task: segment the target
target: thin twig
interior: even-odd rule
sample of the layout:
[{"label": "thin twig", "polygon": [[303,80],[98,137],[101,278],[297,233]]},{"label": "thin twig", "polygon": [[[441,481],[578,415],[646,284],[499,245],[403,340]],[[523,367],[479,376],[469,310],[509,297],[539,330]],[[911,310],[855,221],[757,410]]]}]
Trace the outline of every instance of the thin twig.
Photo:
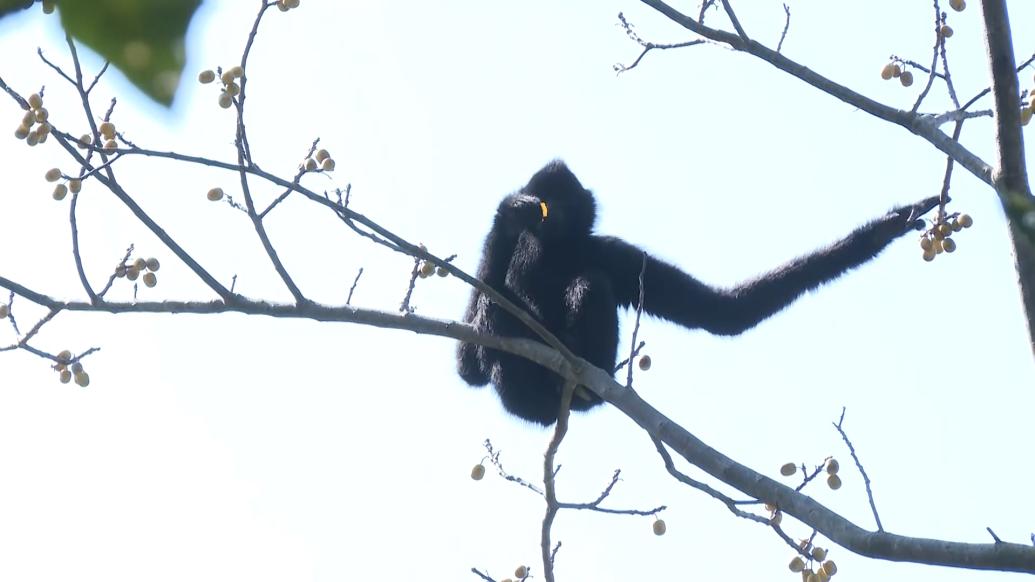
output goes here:
[{"label": "thin twig", "polygon": [[562,389],[560,407],[556,426],[544,457],[543,473],[544,477],[544,495],[547,505],[541,529],[541,549],[544,568],[544,577],[547,582],[554,582],[553,556],[551,552],[551,531],[553,522],[559,509],[559,505],[556,494],[556,489],[554,461],[560,446],[567,432],[570,413],[570,407],[576,386],[575,382],[568,380]]},{"label": "thin twig", "polygon": [[870,507],[876,523],[877,529],[880,533],[884,531],[875,503],[871,486],[871,482],[857,455],[854,447],[842,427],[845,413],[845,408],[843,408],[841,415],[838,421],[834,426],[840,434],[843,440],[847,446],[854,461],[863,479]]},{"label": "thin twig", "polygon": [[644,279],[647,261],[647,253],[643,251],[642,256],[641,269],[638,280],[639,286],[639,294],[635,316],[635,323],[631,338],[629,362],[627,377],[626,387],[631,389],[633,380],[633,367],[632,363],[637,349],[637,338],[639,330],[645,295],[645,283]]},{"label": "thin twig", "polygon": [[358,271],[351,287],[349,290],[346,302],[346,305],[350,305],[353,294],[358,284],[359,280],[363,273],[364,270],[361,266]]},{"label": "thin twig", "polygon": [[782,46],[787,35],[789,28],[791,14],[789,6],[785,2],[783,5],[786,17],[785,20],[785,25],[781,34],[776,50],[777,54],[781,52]]}]

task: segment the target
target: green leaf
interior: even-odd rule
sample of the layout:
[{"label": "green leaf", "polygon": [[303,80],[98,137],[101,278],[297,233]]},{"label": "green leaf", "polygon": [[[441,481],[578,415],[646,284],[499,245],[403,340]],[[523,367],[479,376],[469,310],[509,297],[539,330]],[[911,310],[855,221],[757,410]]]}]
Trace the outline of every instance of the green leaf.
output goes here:
[{"label": "green leaf", "polygon": [[150,97],[165,105],[170,104],[180,79],[184,64],[184,36],[191,18],[201,0],[59,0],[58,7],[62,24],[67,32],[119,68],[134,85]]}]

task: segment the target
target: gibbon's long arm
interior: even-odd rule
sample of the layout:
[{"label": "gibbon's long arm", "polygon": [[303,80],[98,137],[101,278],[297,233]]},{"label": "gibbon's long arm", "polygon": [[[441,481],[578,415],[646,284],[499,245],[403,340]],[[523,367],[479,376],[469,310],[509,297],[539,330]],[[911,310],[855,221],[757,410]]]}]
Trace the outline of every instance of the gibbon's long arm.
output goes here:
[{"label": "gibbon's long arm", "polygon": [[[544,211],[538,198],[518,193],[508,196],[500,203],[491,228],[484,243],[481,260],[477,272],[477,278],[519,305],[523,303],[506,285],[506,278],[521,231],[543,220]],[[479,352],[484,349],[474,344],[461,342],[458,353],[460,376],[470,384],[477,386],[488,384],[490,378],[479,361]],[[476,288],[472,293],[463,321],[481,330],[486,327],[478,318],[486,316],[489,300]]]},{"label": "gibbon's long arm", "polygon": [[[644,276],[644,311],[690,328],[701,328],[716,335],[735,335],[746,331],[787,306],[805,293],[872,259],[893,240],[909,231],[917,218],[937,205],[938,200],[935,196],[911,206],[900,207],[887,215],[858,228],[845,238],[827,247],[796,259],[755,279],[727,289],[708,286],[672,265],[647,254]],[[596,255],[607,260],[606,268],[612,275],[612,283],[617,301],[622,306],[635,308],[639,300],[639,276],[645,255],[642,250],[620,239],[609,237],[592,237],[598,249]]]}]

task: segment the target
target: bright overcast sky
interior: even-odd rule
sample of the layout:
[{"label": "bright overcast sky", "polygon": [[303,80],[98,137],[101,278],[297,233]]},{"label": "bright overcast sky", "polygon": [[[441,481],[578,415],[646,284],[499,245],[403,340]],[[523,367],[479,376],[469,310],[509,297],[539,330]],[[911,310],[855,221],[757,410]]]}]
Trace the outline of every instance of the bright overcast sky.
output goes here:
[{"label": "bright overcast sky", "polygon": [[[88,389],[60,384],[47,362],[24,351],[0,352],[0,579],[13,581],[475,580],[471,566],[503,579],[524,562],[539,576],[540,498],[493,475],[478,483],[467,476],[491,438],[509,471],[538,482],[548,432],[505,415],[491,390],[471,390],[455,375],[453,341],[356,326],[229,316],[61,314],[33,343],[46,351],[102,349],[85,361],[93,382]],[[688,35],[634,0],[491,2],[304,2],[298,11],[268,14],[250,61],[247,119],[255,160],[267,170],[289,177],[316,136],[338,161],[334,175],[305,178],[314,190],[352,185],[352,207],[472,273],[496,203],[547,161],[562,156],[598,198],[598,230],[626,238],[713,284],[733,284],[838,238],[892,207],[938,193],[945,159],[924,142],[801,84],[761,62],[712,45],[651,54],[633,71],[616,76],[611,65],[634,60],[639,48],[615,25],[622,10],[648,40],[677,43]],[[870,474],[884,525],[894,533],[988,543],[987,526],[1007,541],[1024,542],[1035,528],[1030,447],[1034,374],[1003,218],[991,190],[957,169],[951,209],[973,214],[976,227],[959,234],[959,251],[927,265],[912,235],[892,245],[882,256],[738,338],[716,338],[649,319],[640,330],[655,367],[636,381],[645,399],[721,452],[775,477],[781,463],[841,458],[845,485],[836,493],[818,485],[807,492],[865,528],[873,525],[862,484],[832,423],[847,406],[846,426]],[[608,506],[644,509],[667,504],[668,536],[654,537],[650,518],[562,512],[554,528],[559,579],[605,581],[689,579],[797,580],[786,568],[792,552],[765,528],[734,517],[718,503],[671,481],[648,438],[619,413],[603,408],[575,418],[560,455],[559,494],[566,501],[594,500],[617,467],[624,473]],[[930,62],[931,3],[801,1],[794,2],[784,54],[871,97],[907,109],[919,91],[878,77],[889,54]],[[118,96],[114,122],[138,145],[233,160],[233,117],[216,105],[217,88],[192,82],[199,70],[236,64],[259,2],[206,2],[189,29],[187,69],[172,112],[159,111],[111,70],[96,91],[95,112]],[[237,193],[235,174],[134,157],[116,164],[121,181],[141,205],[219,279],[251,297],[288,300],[244,215],[204,199],[213,185]],[[75,169],[53,142],[33,149],[5,136],[0,141],[0,274],[60,298],[83,298],[71,259],[67,204],[52,201],[47,168]],[[346,231],[320,208],[291,199],[269,219],[270,235],[309,298],[342,304],[359,268],[365,269],[352,303],[395,312],[413,263]],[[212,299],[212,295],[99,184],[85,184],[78,221],[89,276],[102,282],[128,245],[163,261],[157,288],[139,290],[141,299]],[[35,9],[0,21],[0,78],[25,95],[44,85],[54,125],[79,133],[87,126],[69,87],[35,56],[36,47],[65,67],[70,61],[56,20]],[[952,15],[951,64],[958,91],[969,97],[987,85],[977,0],[965,13]],[[840,579],[974,581],[1009,576],[869,561],[834,547]],[[420,281],[412,302],[422,316],[459,319],[469,291],[455,279]],[[775,46],[785,18],[779,3],[741,2],[741,21],[755,38]],[[1011,2],[1019,61],[1035,51],[1035,4]],[[978,154],[993,162],[988,119],[967,123],[963,140]],[[14,312],[24,329],[44,313],[18,298]],[[4,95],[0,115],[13,133],[22,112]],[[949,101],[937,83],[928,111],[943,111]],[[0,327],[0,346],[17,340],[7,325]],[[784,522],[795,537],[811,533],[800,524]],[[111,297],[133,297],[123,280]],[[101,64],[84,50],[88,75]]]}]

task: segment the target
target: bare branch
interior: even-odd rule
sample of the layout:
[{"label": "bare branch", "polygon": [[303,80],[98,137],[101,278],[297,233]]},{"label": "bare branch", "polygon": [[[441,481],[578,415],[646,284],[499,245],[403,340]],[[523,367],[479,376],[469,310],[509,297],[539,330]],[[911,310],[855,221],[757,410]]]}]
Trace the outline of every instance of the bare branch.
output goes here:
[{"label": "bare branch", "polygon": [[876,507],[873,495],[870,478],[863,467],[854,447],[843,428],[843,424],[845,409],[843,408],[839,420],[834,425],[848,448],[852,458],[863,479],[870,507],[877,527],[877,531],[883,532],[884,529]]},{"label": "bare branch", "polygon": [[782,46],[787,35],[789,29],[791,14],[789,6],[785,3],[782,5],[786,15],[784,27],[777,45],[776,52],[781,52]]}]

